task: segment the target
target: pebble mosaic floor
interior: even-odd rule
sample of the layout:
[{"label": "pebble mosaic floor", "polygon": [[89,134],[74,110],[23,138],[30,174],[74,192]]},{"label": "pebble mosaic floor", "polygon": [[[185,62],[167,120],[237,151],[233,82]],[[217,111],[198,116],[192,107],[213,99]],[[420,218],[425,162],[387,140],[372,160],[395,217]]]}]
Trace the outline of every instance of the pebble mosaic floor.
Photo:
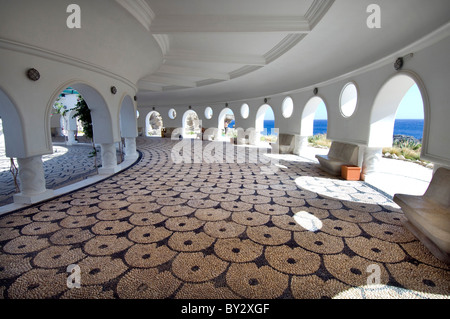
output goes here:
[{"label": "pebble mosaic floor", "polygon": [[[352,298],[388,297],[399,298],[448,298],[450,294],[450,268],[438,260],[402,226],[405,216],[389,199],[361,182],[348,182],[328,176],[313,162],[289,161],[282,158],[276,164],[261,160],[264,155],[257,155],[255,163],[193,163],[175,164],[171,158],[171,151],[177,142],[166,139],[138,138],[138,148],[142,154],[141,160],[129,169],[102,182],[51,201],[0,217],[0,298],[85,298],[220,299],[331,298],[335,297]],[[67,288],[68,265],[79,265],[81,288]],[[374,268],[379,270],[378,285],[366,286]]]},{"label": "pebble mosaic floor", "polygon": [[[53,145],[54,154],[43,156],[44,169],[46,180],[46,185],[47,189],[56,189],[81,180],[96,174],[96,170],[94,166],[94,159],[89,156],[92,151],[92,145],[79,145],[73,146]],[[0,206],[13,203],[13,196],[16,191],[13,177],[10,171],[10,159],[3,156],[0,157]],[[0,147],[0,154],[5,154],[4,147],[1,142]],[[14,165],[18,165],[16,160]]]}]

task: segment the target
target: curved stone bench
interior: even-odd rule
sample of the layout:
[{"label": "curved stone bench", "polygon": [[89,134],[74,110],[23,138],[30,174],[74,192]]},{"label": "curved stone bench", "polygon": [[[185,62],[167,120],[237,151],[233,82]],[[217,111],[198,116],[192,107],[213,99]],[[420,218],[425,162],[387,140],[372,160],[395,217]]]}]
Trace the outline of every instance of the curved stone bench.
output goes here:
[{"label": "curved stone bench", "polygon": [[334,176],[341,176],[341,169],[343,165],[354,166],[358,166],[358,162],[359,146],[340,142],[333,142],[330,148],[328,155],[316,155],[316,159],[317,158],[323,170]]},{"label": "curved stone bench", "polygon": [[276,142],[278,145],[280,155],[281,154],[293,154],[295,146],[295,136],[290,134],[279,134]]},{"label": "curved stone bench", "polygon": [[402,194],[395,194],[394,200],[402,209],[408,221],[404,224],[437,258],[447,263],[450,263],[450,169],[439,168],[435,173],[426,192],[423,196],[417,196]]}]

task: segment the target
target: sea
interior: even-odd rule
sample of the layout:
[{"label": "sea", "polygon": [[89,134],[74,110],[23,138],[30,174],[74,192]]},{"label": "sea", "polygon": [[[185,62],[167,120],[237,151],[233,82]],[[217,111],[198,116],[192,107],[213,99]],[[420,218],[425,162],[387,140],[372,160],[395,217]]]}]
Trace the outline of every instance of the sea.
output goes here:
[{"label": "sea", "polygon": [[[400,135],[411,136],[419,140],[422,140],[423,136],[424,120],[410,119],[399,119],[395,121],[394,131],[394,135]],[[321,134],[325,134],[327,131],[327,120],[314,120],[314,135]],[[264,135],[270,135],[273,128],[274,128],[275,124],[273,120],[266,120],[264,123],[264,128],[266,129]]]}]

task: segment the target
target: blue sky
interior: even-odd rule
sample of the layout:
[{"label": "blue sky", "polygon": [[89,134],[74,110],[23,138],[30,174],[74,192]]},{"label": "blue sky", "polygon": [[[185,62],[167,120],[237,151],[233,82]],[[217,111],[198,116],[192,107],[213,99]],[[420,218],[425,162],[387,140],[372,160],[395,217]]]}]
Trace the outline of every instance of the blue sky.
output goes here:
[{"label": "blue sky", "polygon": [[273,110],[271,107],[269,107],[266,112],[265,115],[264,120],[274,120],[274,116],[275,118]]},{"label": "blue sky", "polygon": [[422,97],[419,89],[417,85],[414,85],[408,92],[403,99],[399,106],[396,117],[398,119],[424,119],[424,110]]},{"label": "blue sky", "polygon": [[[423,102],[421,94],[419,89],[417,85],[413,85],[409,91],[408,91],[400,104],[397,112],[396,119],[423,119],[424,117]],[[318,106],[315,117],[316,120],[322,120],[327,119],[327,113],[326,108],[323,102]],[[269,108],[265,116],[265,120],[273,120],[274,116],[273,109]]]},{"label": "blue sky", "polygon": [[[413,85],[409,91],[406,94],[399,106],[397,112],[396,119],[423,119],[424,115],[423,100],[419,89],[417,85]],[[315,119],[322,120],[327,118],[327,114],[324,102],[322,102],[317,109]]]}]

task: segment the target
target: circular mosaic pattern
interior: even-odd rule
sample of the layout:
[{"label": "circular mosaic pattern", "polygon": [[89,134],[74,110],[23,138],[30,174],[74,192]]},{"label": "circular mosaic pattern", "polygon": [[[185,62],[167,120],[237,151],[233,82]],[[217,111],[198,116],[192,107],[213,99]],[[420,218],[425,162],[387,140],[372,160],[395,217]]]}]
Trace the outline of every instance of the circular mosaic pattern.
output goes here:
[{"label": "circular mosaic pattern", "polygon": [[215,252],[221,259],[232,262],[236,262],[240,263],[249,262],[257,258],[262,254],[263,250],[263,246],[255,243],[249,240],[241,240],[237,238],[231,238],[229,239],[219,239],[214,246]]},{"label": "circular mosaic pattern", "polygon": [[221,209],[198,209],[195,214],[195,218],[196,217],[201,220],[206,221],[215,221],[227,219],[231,214],[231,212]]},{"label": "circular mosaic pattern", "polygon": [[180,285],[182,283],[177,279],[168,271],[160,273],[155,269],[133,269],[120,280],[117,286],[117,290],[120,298],[129,299],[161,299],[169,297]]},{"label": "circular mosaic pattern", "polygon": [[248,299],[262,299],[267,298],[271,299],[280,297],[284,291],[288,288],[289,277],[268,266],[263,266],[259,268],[253,263],[247,263],[242,265],[238,264],[232,264],[227,273],[227,283],[234,292]]},{"label": "circular mosaic pattern", "polygon": [[246,227],[242,225],[238,224],[234,222],[220,221],[216,221],[212,222],[207,222],[203,228],[206,233],[211,236],[217,238],[226,238],[237,237],[245,231]]},{"label": "circular mosaic pattern", "polygon": [[205,249],[209,247],[214,242],[214,238],[204,233],[186,232],[177,232],[171,236],[168,242],[169,247],[177,251],[192,252],[200,251]]},{"label": "circular mosaic pattern", "polygon": [[247,230],[247,235],[254,241],[260,244],[265,245],[281,245],[291,240],[291,236],[292,236],[291,232],[276,227],[260,226],[255,227],[249,227]]},{"label": "circular mosaic pattern", "polygon": [[173,260],[172,268],[175,275],[182,280],[190,282],[204,282],[215,278],[225,271],[229,263],[224,262],[214,255],[205,255],[202,253],[181,253]]},{"label": "circular mosaic pattern", "polygon": [[147,226],[143,226],[141,227],[136,227],[131,230],[128,234],[128,238],[136,243],[146,244],[151,243],[157,242],[163,240],[168,237],[173,233],[163,227]]},{"label": "circular mosaic pattern", "polygon": [[125,259],[126,263],[132,267],[143,268],[149,268],[158,266],[163,264],[171,260],[176,254],[176,253],[166,246],[157,246],[157,244],[153,244],[145,245],[138,244],[133,246],[129,249],[125,255]]},{"label": "circular mosaic pattern", "polygon": [[[127,170],[82,190],[0,217],[0,298],[124,298],[128,299],[163,298],[201,299],[276,298],[331,298],[343,296],[370,297],[400,296],[406,298],[428,293],[434,296],[449,296],[449,266],[436,259],[403,225],[406,217],[393,203],[363,182],[350,182],[328,177],[313,163],[283,161],[284,169],[273,170],[245,148],[254,163],[172,163],[171,150],[177,142],[166,139],[137,138],[138,147],[143,156],[138,163]],[[73,264],[80,266],[82,289],[67,289],[67,267]],[[402,293],[385,288],[376,290],[366,286],[372,272],[378,266],[380,271],[381,286],[395,285],[401,287]]]},{"label": "circular mosaic pattern", "polygon": [[52,246],[44,250],[37,254],[33,261],[34,264],[41,268],[57,268],[66,266],[71,264],[75,264],[86,256],[80,248],[73,248],[69,245],[67,246]]},{"label": "circular mosaic pattern", "polygon": [[309,252],[299,247],[293,248],[283,245],[285,246],[267,247],[265,253],[266,258],[272,267],[284,273],[298,275],[305,275],[315,273],[319,268],[321,264],[320,256],[314,253]]}]

